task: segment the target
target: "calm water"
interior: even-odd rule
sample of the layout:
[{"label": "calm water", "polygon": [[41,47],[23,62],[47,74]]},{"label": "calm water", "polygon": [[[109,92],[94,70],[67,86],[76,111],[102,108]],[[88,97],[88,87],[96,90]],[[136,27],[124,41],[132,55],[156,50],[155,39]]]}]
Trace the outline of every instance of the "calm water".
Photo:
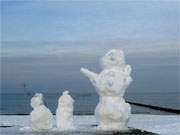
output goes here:
[{"label": "calm water", "polygon": [[[169,108],[180,109],[179,101],[179,94],[177,93],[135,93],[131,94],[127,93],[125,96],[126,100],[133,102],[143,103],[146,104]],[[29,104],[30,104],[30,99],[33,95],[19,94],[1,94],[1,110],[0,108],[1,114],[28,114],[32,109]],[[94,110],[95,107],[98,102],[98,97],[96,93],[80,93],[82,94],[76,93],[71,93],[73,97],[75,100],[75,111],[74,109],[75,114],[93,114]],[[48,94],[46,93],[44,95],[45,97],[45,101],[46,105],[50,108],[53,113],[55,113],[56,108],[58,99],[61,94],[59,93]],[[142,107],[140,107],[132,105],[132,112],[135,113],[139,113],[160,114],[166,114],[165,112],[157,111],[150,109]]]}]

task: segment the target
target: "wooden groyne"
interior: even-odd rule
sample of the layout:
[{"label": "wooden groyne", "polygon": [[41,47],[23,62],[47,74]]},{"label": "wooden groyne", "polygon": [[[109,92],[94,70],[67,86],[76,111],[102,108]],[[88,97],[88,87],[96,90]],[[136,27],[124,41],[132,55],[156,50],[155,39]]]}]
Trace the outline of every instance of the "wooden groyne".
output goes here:
[{"label": "wooden groyne", "polygon": [[149,108],[156,110],[158,110],[172,113],[179,114],[180,114],[180,110],[179,109],[175,109],[162,107],[150,105],[139,103],[128,101],[127,102],[133,105],[144,107]]}]

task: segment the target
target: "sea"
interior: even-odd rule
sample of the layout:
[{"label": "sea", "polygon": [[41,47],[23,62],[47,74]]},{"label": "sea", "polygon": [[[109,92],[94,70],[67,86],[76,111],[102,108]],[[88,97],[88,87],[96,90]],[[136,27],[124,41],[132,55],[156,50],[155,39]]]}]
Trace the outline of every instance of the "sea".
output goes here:
[{"label": "sea", "polygon": [[[126,93],[124,98],[125,98],[127,102],[132,102],[139,103],[167,108],[176,109],[180,109],[179,97],[179,93]],[[29,114],[32,110],[32,109],[30,105],[30,100],[33,95],[31,92],[30,94],[24,93],[1,93],[0,101],[1,103],[0,114],[9,114],[7,115],[15,114],[20,115]],[[92,115],[94,114],[94,110],[97,104],[99,99],[98,95],[94,92],[95,93],[71,93],[71,94],[75,101],[74,106],[74,114],[77,115]],[[45,105],[55,114],[57,106],[57,102],[60,95],[61,97],[61,93],[44,93],[43,92]],[[147,107],[142,107],[134,105],[131,105],[133,114],[170,114],[170,113],[162,111],[151,109]]]},{"label": "sea", "polygon": [[[93,114],[99,99],[95,89],[87,78],[82,75],[79,71],[81,67],[87,68],[94,72],[99,73],[103,70],[101,67],[100,60],[105,53],[110,49],[115,48],[121,48],[125,53],[127,64],[130,64],[132,68],[132,75],[133,81],[127,89],[124,97],[127,102],[133,102],[148,105],[173,109],[180,109],[179,65],[179,55],[178,46],[165,43],[153,43],[144,45],[144,43],[135,45],[134,40],[130,46],[123,43],[114,43],[108,42],[105,44],[103,43],[71,42],[7,42],[3,43],[3,54],[1,57],[2,78],[0,92],[0,100],[1,104],[0,109],[0,114],[29,114],[32,110],[30,104],[30,100],[34,93],[39,92],[43,93],[46,105],[54,114],[56,111],[58,99],[64,90],[69,90],[71,95],[75,99],[74,108],[74,114],[86,115],[84,114]],[[132,113],[163,114],[167,114],[167,112],[154,110],[147,107],[138,106],[132,104]],[[25,92],[24,88],[28,89]]]}]

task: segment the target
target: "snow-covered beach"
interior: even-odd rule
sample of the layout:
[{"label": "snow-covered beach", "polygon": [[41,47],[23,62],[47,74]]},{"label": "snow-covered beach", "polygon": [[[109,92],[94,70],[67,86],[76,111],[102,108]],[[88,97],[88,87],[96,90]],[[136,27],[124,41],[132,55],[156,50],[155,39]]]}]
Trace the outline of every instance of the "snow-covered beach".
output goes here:
[{"label": "snow-covered beach", "polygon": [[[129,126],[135,128],[148,131],[162,135],[176,135],[180,134],[180,115],[159,115],[139,114],[132,114],[132,115],[129,122]],[[1,135],[22,134],[26,134],[29,132],[26,132],[19,129],[25,127],[29,126],[29,115],[1,115],[0,118],[0,126]],[[74,121],[76,124],[77,130],[81,131],[81,130],[85,131],[86,130],[93,130],[93,126],[97,124],[94,116],[92,115],[75,115],[74,117]],[[55,120],[54,122],[54,128],[55,126]]]}]

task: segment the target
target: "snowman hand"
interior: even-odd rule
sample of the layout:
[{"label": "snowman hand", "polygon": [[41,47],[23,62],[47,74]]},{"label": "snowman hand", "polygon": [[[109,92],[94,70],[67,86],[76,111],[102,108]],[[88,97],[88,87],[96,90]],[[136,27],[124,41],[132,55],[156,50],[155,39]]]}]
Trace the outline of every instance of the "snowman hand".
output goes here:
[{"label": "snowman hand", "polygon": [[80,72],[86,76],[87,76],[90,71],[89,70],[85,68],[81,68],[80,71]]},{"label": "snowman hand", "polygon": [[98,75],[96,73],[92,72],[85,68],[81,68],[80,71],[81,73],[87,77],[92,81],[95,81]]}]

